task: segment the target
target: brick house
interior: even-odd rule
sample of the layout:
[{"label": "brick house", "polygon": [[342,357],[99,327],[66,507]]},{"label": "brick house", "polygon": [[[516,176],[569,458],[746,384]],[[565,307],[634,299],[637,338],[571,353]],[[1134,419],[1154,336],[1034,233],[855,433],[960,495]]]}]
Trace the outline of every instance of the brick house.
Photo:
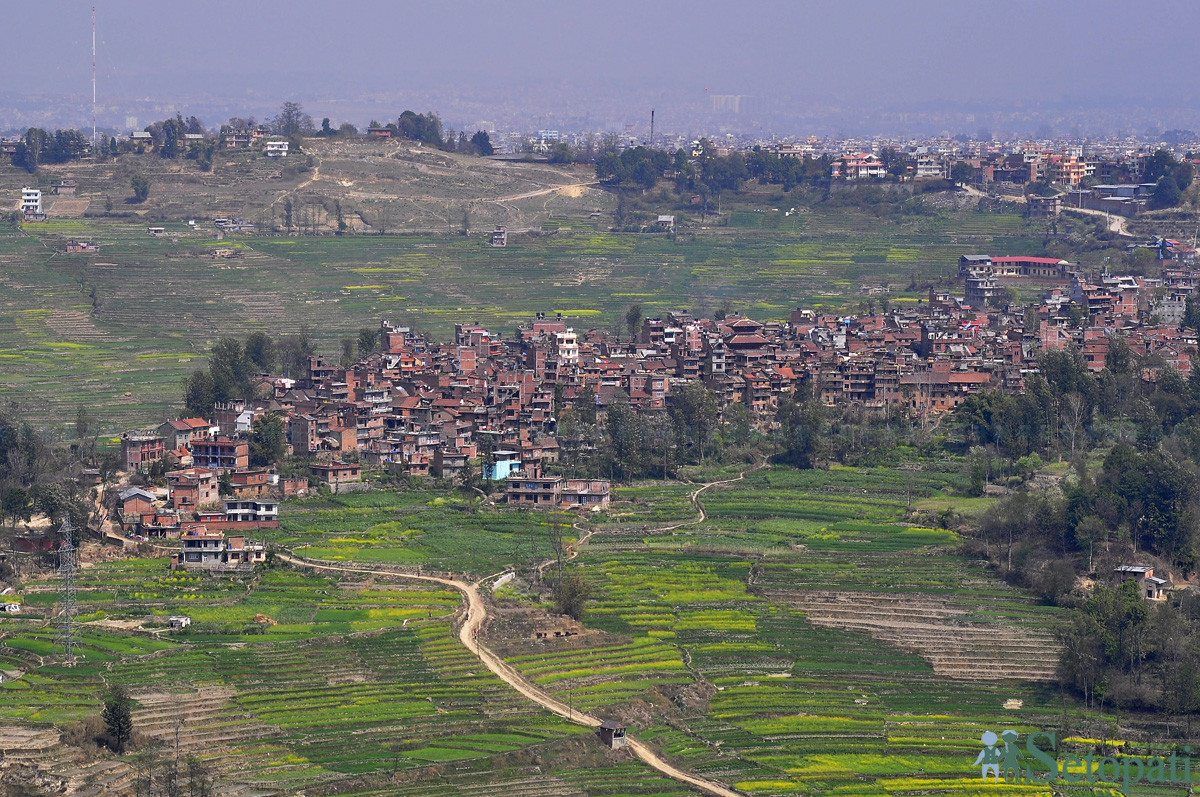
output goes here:
[{"label": "brick house", "polygon": [[170,491],[170,506],[177,511],[194,511],[199,507],[219,500],[219,480],[216,472],[209,469],[192,467],[187,469],[169,472],[166,477]]},{"label": "brick house", "polygon": [[249,467],[249,451],[248,442],[221,436],[208,440],[196,440],[192,447],[193,466],[225,471],[243,470]]},{"label": "brick house", "polygon": [[310,471],[317,480],[328,485],[336,491],[337,485],[361,481],[361,468],[358,464],[339,461],[328,463],[315,463],[310,466]]},{"label": "brick house", "polygon": [[140,471],[143,466],[160,460],[165,456],[166,450],[164,441],[158,434],[147,432],[126,432],[121,439],[121,458],[125,471]]}]

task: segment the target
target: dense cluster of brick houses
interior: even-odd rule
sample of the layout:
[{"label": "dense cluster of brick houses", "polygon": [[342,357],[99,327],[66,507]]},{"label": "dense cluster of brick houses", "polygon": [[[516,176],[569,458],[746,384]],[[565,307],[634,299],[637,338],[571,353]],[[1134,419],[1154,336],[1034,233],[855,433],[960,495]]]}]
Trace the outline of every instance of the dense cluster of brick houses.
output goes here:
[{"label": "dense cluster of brick houses", "polygon": [[156,429],[122,435],[123,467],[134,472],[159,461],[175,467],[166,471],[164,487],[126,487],[113,497],[119,527],[130,537],[178,538],[183,540],[184,555],[178,562],[182,567],[237,569],[264,560],[265,547],[233,532],[250,532],[278,526],[279,498],[308,493],[308,478],[284,478],[264,468],[249,468],[249,449],[247,441],[221,434],[219,426],[202,418],[190,418],[166,422]]},{"label": "dense cluster of brick houses", "polygon": [[[923,416],[952,410],[971,394],[986,389],[1021,391],[1042,350],[1076,344],[1093,370],[1103,369],[1110,336],[1121,333],[1135,352],[1153,354],[1186,374],[1197,342],[1193,330],[1180,330],[1187,299],[1196,289],[1195,251],[1168,240],[1153,245],[1164,266],[1161,278],[1086,274],[1070,262],[1051,258],[968,255],[960,259],[961,296],[935,290],[915,301],[893,301],[886,311],[839,317],[797,309],[787,322],[760,322],[746,317],[698,318],[683,310],[645,319],[635,341],[620,339],[597,329],[578,334],[567,319],[539,314],[506,339],[477,324],[457,324],[452,344],[434,345],[412,329],[382,322],[379,351],[346,368],[312,356],[305,374],[259,377],[259,399],[216,405],[211,420],[185,419],[122,437],[124,465],[133,471],[163,458],[175,464],[159,507],[142,503],[135,492],[121,512],[151,532],[183,526],[182,514],[219,529],[275,522],[276,498],[303,491],[308,486],[250,466],[246,436],[257,417],[272,412],[283,416],[291,452],[312,458],[311,478],[337,491],[360,481],[364,465],[404,475],[454,478],[485,449],[491,453],[483,478],[506,482],[509,503],[543,507],[604,507],[609,501],[608,482],[560,477],[552,466],[579,441],[558,440],[554,404],[591,394],[600,419],[622,391],[639,412],[663,412],[673,391],[688,380],[704,380],[722,406],[745,404],[758,424],[769,429],[780,401],[806,382],[825,405],[859,404],[869,412],[897,408]],[[1009,285],[1044,297],[1033,307],[999,307]],[[228,472],[230,493],[217,508],[216,485],[220,474]]]}]

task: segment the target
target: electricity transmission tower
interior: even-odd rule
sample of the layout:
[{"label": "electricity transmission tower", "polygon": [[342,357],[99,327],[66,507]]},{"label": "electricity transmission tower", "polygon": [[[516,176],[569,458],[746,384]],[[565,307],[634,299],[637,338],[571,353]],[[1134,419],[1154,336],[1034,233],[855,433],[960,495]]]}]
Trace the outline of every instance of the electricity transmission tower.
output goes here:
[{"label": "electricity transmission tower", "polygon": [[76,549],[72,540],[74,529],[68,517],[59,530],[62,537],[58,553],[60,582],[59,595],[59,611],[56,619],[57,631],[55,645],[62,647],[66,666],[74,666],[79,646],[76,636],[76,624],[77,610],[75,581]]}]

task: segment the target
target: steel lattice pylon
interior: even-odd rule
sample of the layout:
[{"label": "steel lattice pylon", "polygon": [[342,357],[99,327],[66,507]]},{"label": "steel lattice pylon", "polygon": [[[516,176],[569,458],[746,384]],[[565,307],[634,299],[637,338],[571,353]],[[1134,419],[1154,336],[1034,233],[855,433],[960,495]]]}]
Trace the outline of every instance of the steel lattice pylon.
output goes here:
[{"label": "steel lattice pylon", "polygon": [[59,610],[56,619],[57,633],[55,644],[63,649],[64,663],[74,666],[79,647],[76,637],[76,624],[77,610],[75,581],[76,549],[72,540],[74,528],[68,518],[60,529],[62,540],[58,551],[60,583]]}]

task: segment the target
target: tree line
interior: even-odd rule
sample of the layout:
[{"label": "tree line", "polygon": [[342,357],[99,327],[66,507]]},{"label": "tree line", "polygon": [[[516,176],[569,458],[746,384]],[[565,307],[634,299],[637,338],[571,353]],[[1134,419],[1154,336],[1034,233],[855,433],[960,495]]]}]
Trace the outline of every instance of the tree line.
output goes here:
[{"label": "tree line", "polygon": [[[968,549],[990,560],[1008,581],[1029,588],[1047,602],[1070,608],[1059,670],[1061,682],[1091,705],[1157,711],[1191,720],[1200,707],[1200,600],[1188,593],[1171,596],[1163,605],[1148,606],[1133,580],[1122,583],[1113,571],[1121,564],[1153,564],[1188,577],[1200,568],[1200,373],[1195,367],[1186,378],[1154,355],[1136,355],[1121,336],[1110,339],[1104,370],[1091,374],[1079,351],[1071,347],[1044,354],[1023,395],[984,393],[969,397],[953,414],[961,452],[966,450],[971,489],[980,494],[991,484],[1010,491],[972,527]],[[1066,458],[1071,468],[1055,483],[1036,483],[1042,460]],[[1090,576],[1096,584],[1083,590],[1080,578]]]},{"label": "tree line", "polygon": [[76,477],[84,467],[97,467],[103,481],[119,469],[119,458],[115,452],[98,452],[96,442],[97,429],[90,412],[81,408],[77,414],[73,438],[66,446],[53,440],[22,417],[18,407],[11,405],[0,411],[0,521],[14,527],[20,522],[28,522],[36,515],[45,516],[56,529],[64,520],[70,520],[76,531],[76,540],[94,520],[96,509],[87,490]]}]

